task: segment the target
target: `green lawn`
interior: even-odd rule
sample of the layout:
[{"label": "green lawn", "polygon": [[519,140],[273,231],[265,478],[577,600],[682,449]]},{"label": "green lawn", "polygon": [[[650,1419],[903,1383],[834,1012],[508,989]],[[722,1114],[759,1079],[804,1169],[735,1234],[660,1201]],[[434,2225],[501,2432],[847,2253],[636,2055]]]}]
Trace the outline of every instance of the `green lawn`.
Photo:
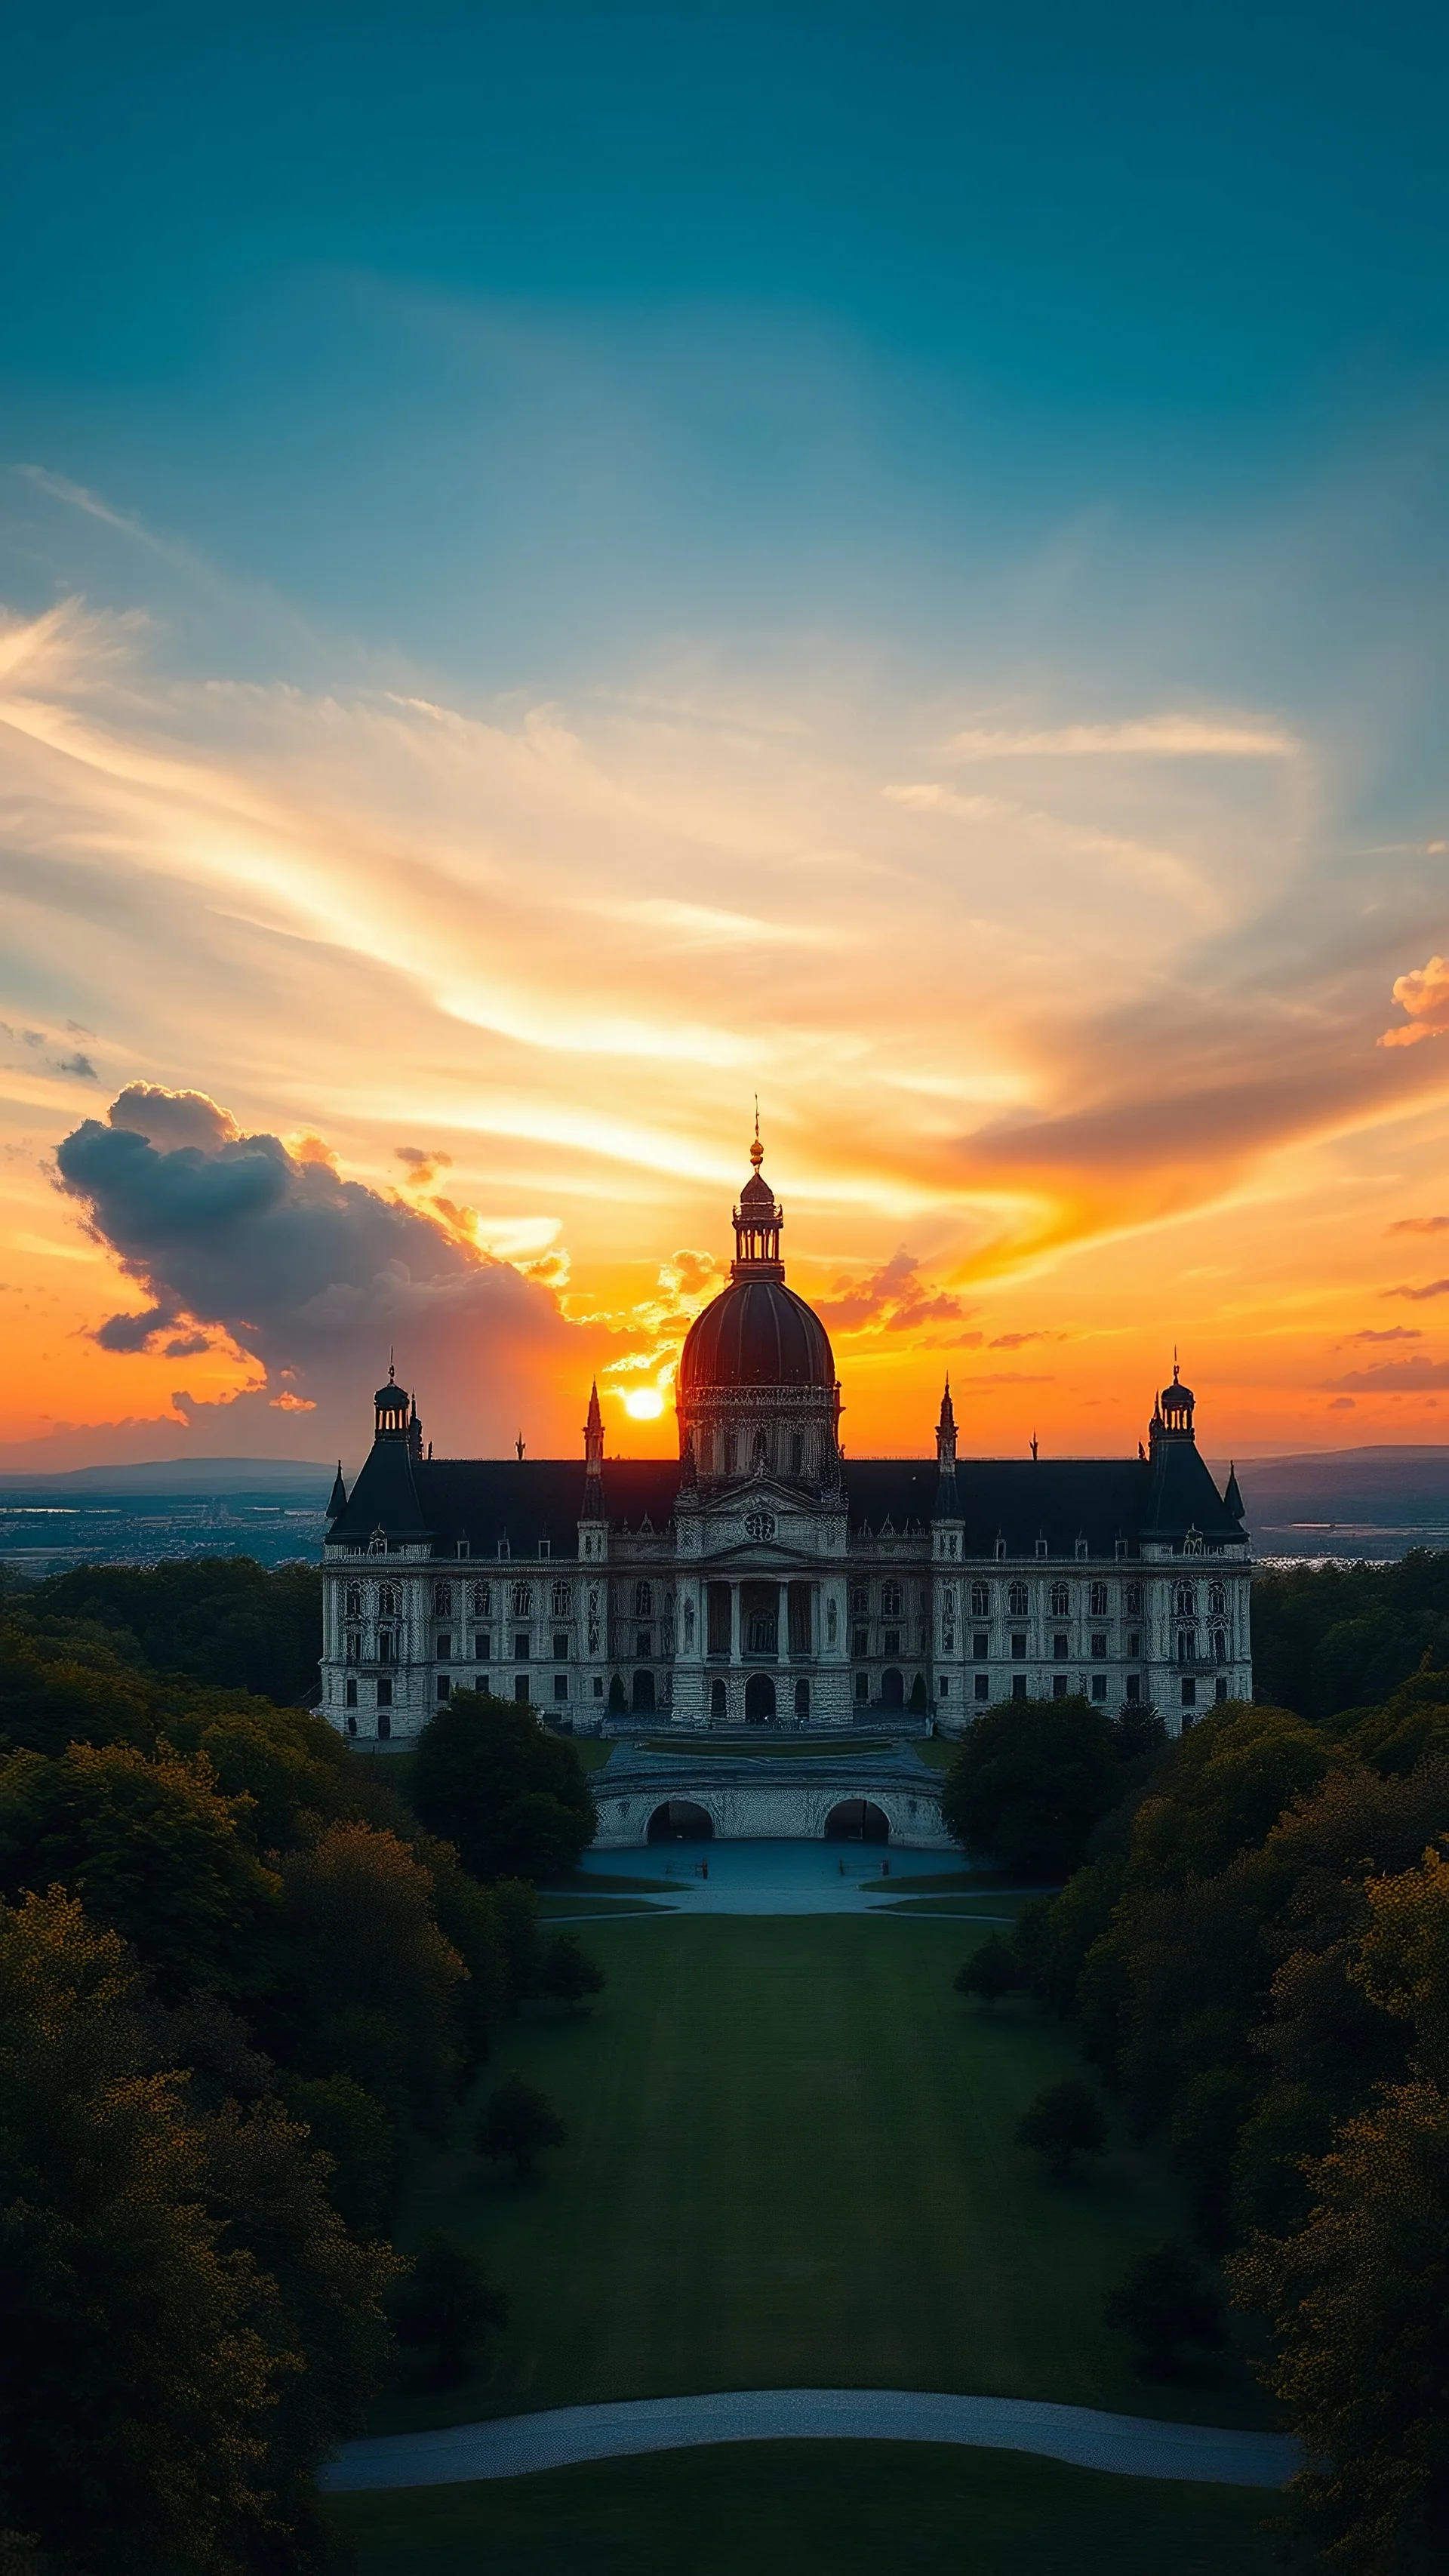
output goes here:
[{"label": "green lawn", "polygon": [[932,2445],[781,2443],[699,2450],[591,2465],[518,2480],[333,2500],[327,2511],[355,2548],[358,2576],[662,2576],[873,2576],[897,2567],[914,2576],[1161,2576],[1269,2576],[1276,2563],[1267,2524],[1276,2501],[1244,2490],[1125,2480],[1004,2453],[954,2450]]},{"label": "green lawn", "polygon": [[570,2144],[536,2185],[488,2179],[463,2147],[436,2160],[408,2215],[413,2231],[442,2224],[484,2249],[515,2305],[489,2371],[446,2398],[398,2393],[379,2420],[394,2426],[627,2396],[741,2387],[857,2384],[1034,2395],[1136,2411],[1251,2422],[1256,2401],[1238,2378],[1165,2390],[1139,2380],[1098,2313],[1101,2294],[1135,2251],[1181,2224],[1169,2185],[1154,2162],[1119,2138],[1102,2169],[1076,2187],[1054,2186],[1011,2139],[1022,2106],[1077,2060],[1058,2026],[1021,2004],[987,2018],[952,1994],[954,1968],[988,1926],[833,1917],[615,1920],[588,1927],[585,1944],[608,1968],[609,1986],[592,2019],[530,2018],[507,2034],[484,2081],[516,2067],[548,2090],[570,2124]]}]

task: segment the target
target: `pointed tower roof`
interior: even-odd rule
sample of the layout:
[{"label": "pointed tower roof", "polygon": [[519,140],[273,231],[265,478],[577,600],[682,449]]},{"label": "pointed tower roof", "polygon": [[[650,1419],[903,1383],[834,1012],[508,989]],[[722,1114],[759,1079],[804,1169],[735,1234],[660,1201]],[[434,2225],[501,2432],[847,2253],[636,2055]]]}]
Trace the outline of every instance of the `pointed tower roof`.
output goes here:
[{"label": "pointed tower roof", "polygon": [[1235,1462],[1230,1462],[1230,1472],[1223,1499],[1225,1509],[1241,1521],[1245,1518],[1245,1507],[1236,1475]]},{"label": "pointed tower roof", "polygon": [[343,1479],[340,1458],[337,1463],[337,1471],[327,1507],[327,1518],[332,1522],[346,1509],[348,1497]]}]

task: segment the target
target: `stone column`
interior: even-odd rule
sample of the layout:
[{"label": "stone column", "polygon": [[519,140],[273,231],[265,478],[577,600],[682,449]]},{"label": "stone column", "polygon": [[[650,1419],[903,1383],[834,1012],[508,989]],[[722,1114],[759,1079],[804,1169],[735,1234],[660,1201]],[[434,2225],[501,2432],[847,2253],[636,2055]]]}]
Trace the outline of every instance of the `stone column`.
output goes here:
[{"label": "stone column", "polygon": [[781,1582],[778,1587],[777,1638],[777,1660],[782,1664],[788,1664],[790,1657],[789,1611],[789,1582]]},{"label": "stone column", "polygon": [[740,1615],[740,1586],[737,1580],[730,1583],[730,1662],[732,1668],[738,1667],[742,1660],[741,1620]]}]

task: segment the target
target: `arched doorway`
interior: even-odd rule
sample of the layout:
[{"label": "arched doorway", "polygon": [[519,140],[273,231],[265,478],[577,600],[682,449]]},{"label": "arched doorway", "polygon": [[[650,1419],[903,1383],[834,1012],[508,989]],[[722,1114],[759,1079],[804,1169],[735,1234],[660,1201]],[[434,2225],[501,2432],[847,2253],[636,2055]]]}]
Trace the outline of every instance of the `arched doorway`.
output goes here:
[{"label": "arched doorway", "polygon": [[649,1819],[646,1836],[649,1843],[707,1840],[714,1837],[713,1821],[702,1807],[690,1800],[671,1799],[657,1808]]},{"label": "arched doorway", "polygon": [[903,1676],[899,1669],[891,1667],[883,1671],[881,1687],[881,1704],[887,1708],[901,1708],[904,1704]]},{"label": "arched doorway", "polygon": [[717,1677],[712,1680],[710,1688],[710,1712],[712,1720],[724,1720],[727,1715],[727,1688],[723,1678]]},{"label": "arched doorway", "polygon": [[636,1670],[633,1676],[632,1685],[632,1708],[634,1713],[654,1713],[656,1708],[655,1677],[651,1670]]},{"label": "arched doorway", "polygon": [[845,1840],[885,1844],[890,1838],[889,1820],[877,1804],[862,1798],[842,1800],[828,1813],[824,1827],[824,1839]]},{"label": "arched doorway", "polygon": [[776,1688],[773,1676],[764,1672],[753,1672],[748,1677],[745,1694],[745,1717],[747,1723],[767,1723],[774,1720],[776,1713]]}]

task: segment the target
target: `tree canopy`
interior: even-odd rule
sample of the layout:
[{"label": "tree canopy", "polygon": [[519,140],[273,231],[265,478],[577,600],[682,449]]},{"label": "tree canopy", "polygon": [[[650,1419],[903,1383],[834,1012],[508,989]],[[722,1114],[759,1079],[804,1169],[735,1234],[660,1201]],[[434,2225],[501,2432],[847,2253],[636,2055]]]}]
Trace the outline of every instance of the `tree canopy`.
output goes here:
[{"label": "tree canopy", "polygon": [[437,1709],[420,1736],[409,1783],[409,1797],[424,1826],[455,1844],[465,1865],[482,1881],[518,1878],[536,1881],[568,1875],[596,1832],[596,1817],[586,1778],[570,1743],[545,1731],[531,1707],[460,1690]]}]

